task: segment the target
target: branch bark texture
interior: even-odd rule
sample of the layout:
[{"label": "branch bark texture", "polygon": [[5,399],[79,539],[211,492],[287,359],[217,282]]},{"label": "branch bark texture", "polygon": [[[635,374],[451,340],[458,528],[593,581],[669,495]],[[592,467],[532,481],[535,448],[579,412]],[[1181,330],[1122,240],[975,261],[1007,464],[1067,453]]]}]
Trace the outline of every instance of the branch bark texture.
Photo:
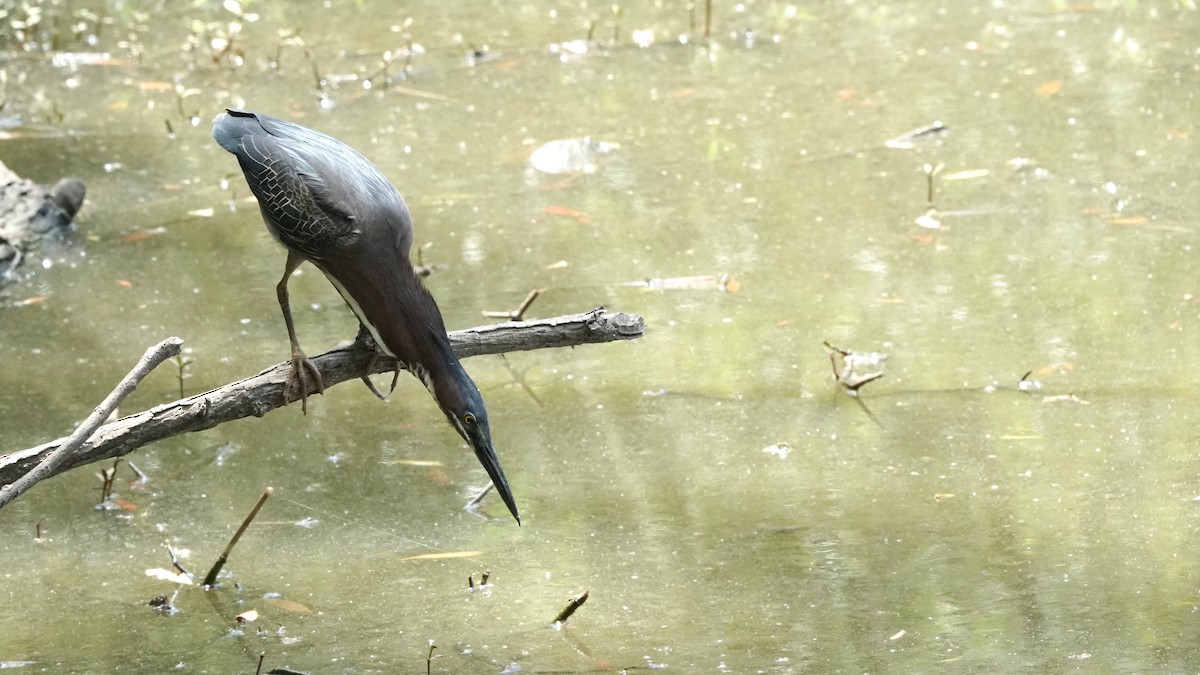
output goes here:
[{"label": "branch bark texture", "polygon": [[[230,383],[216,389],[168,403],[123,418],[101,427],[74,452],[69,454],[42,479],[82,465],[125,455],[145,445],[180,434],[212,428],[222,423],[251,416],[260,417],[283,405],[284,388],[291,368],[291,362],[283,362],[250,377]],[[643,334],[645,327],[642,317],[632,314],[603,312],[602,308],[585,313],[545,319],[488,325],[449,333],[452,346],[461,359],[472,356],[635,339]],[[346,381],[361,379],[364,375],[392,371],[396,366],[391,358],[379,358],[369,374],[372,351],[357,343],[348,347],[331,350],[312,359],[322,373],[326,389]],[[69,438],[61,438],[36,447],[0,456],[0,487],[8,486],[30,471],[48,455],[67,442]]]}]

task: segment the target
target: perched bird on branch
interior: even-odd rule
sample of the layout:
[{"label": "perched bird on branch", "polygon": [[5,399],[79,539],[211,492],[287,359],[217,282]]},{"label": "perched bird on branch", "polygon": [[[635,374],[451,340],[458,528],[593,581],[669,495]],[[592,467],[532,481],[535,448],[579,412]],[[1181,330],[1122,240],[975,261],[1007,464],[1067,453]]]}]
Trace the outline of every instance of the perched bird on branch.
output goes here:
[{"label": "perched bird on branch", "polygon": [[324,391],[320,372],[300,348],[290,310],[287,284],[296,267],[309,261],[330,280],[380,350],[392,357],[424,383],[456,431],[470,444],[511,513],[520,522],[516,504],[494,449],[487,412],[481,394],[451,348],[439,307],[414,271],[409,256],[414,230],[406,204],[397,190],[370,161],[340,141],[297,124],[266,115],[230,109],[214,120],[213,137],[223,148],[236,156],[249,186],[257,198],[268,230],[288,250],[284,274],[276,288],[291,343],[292,369],[284,396],[296,385],[305,411],[307,394]]}]

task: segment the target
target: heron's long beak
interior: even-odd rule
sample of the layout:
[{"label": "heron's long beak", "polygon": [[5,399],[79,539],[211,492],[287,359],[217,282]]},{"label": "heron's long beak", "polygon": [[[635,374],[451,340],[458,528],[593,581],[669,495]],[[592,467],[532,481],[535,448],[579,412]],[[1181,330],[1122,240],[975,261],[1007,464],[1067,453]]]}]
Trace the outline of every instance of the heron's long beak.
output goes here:
[{"label": "heron's long beak", "polygon": [[470,438],[470,442],[478,459],[491,479],[492,482],[505,504],[520,526],[519,512],[503,470],[500,465],[490,438],[486,438],[486,433],[479,436]]}]

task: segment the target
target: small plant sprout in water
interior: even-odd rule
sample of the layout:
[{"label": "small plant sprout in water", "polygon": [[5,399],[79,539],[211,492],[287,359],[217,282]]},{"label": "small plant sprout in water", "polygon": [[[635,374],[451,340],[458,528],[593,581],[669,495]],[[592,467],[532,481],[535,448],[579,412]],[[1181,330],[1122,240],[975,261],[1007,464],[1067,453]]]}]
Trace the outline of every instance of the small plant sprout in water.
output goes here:
[{"label": "small plant sprout in water", "polygon": [[468,576],[468,583],[469,591],[473,593],[477,591],[484,593],[486,595],[490,595],[493,585],[489,583],[490,571],[483,571],[479,584],[476,586],[473,575]]},{"label": "small plant sprout in water", "polygon": [[[177,367],[177,377],[179,388],[179,398],[184,398],[185,394],[185,387],[184,383],[185,379],[190,378],[191,374],[187,371],[188,367],[195,362],[182,354],[174,357],[174,361]],[[185,349],[184,352],[190,354],[192,349]]]},{"label": "small plant sprout in water", "polygon": [[434,639],[430,639],[428,642],[428,650],[425,655],[427,670],[427,675],[430,675],[432,659],[435,658],[434,653],[436,647]]},{"label": "small plant sprout in water", "polygon": [[[851,396],[856,396],[859,389],[868,383],[883,377],[882,364],[888,358],[886,354],[873,352],[867,353],[840,349],[827,342],[823,342],[830,360],[834,376]],[[843,364],[840,372],[837,362],[839,356]]]},{"label": "small plant sprout in water", "polygon": [[102,469],[100,473],[95,475],[102,481],[101,492],[101,501],[95,506],[95,510],[104,511],[118,510],[124,508],[119,500],[116,499],[116,494],[114,490],[114,486],[117,472],[117,468],[121,461],[120,457],[114,461],[113,467],[106,469]]},{"label": "small plant sprout in water", "polygon": [[914,222],[919,226],[928,229],[942,229],[942,224],[941,219],[937,210],[934,204],[935,178],[941,171],[945,167],[943,163],[932,165],[927,163],[923,166],[923,170],[926,177],[927,185],[927,208],[925,212],[916,218]]}]

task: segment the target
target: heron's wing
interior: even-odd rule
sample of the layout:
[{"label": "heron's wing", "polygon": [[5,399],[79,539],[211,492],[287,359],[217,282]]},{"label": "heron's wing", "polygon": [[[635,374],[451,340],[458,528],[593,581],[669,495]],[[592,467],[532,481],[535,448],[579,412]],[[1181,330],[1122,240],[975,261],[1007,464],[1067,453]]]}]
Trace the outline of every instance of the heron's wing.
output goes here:
[{"label": "heron's wing", "polygon": [[[336,139],[293,123],[263,115],[258,115],[258,121],[275,146],[287,154],[296,177],[310,193],[314,204],[327,213],[331,218],[352,221],[359,216],[349,198],[354,192],[354,188],[343,177],[348,170],[350,176],[363,172],[363,168],[354,165],[366,163],[365,159]],[[377,173],[377,169],[368,164],[369,169]]]},{"label": "heron's wing", "polygon": [[[336,139],[294,123],[261,114],[231,110],[215,122],[213,136],[223,147],[238,156],[251,187],[259,198],[269,225],[283,243],[312,255],[323,246],[345,246],[364,239],[386,239],[407,257],[412,241],[411,217],[400,194],[369,160]],[[289,230],[295,232],[293,239],[288,239]]]}]

